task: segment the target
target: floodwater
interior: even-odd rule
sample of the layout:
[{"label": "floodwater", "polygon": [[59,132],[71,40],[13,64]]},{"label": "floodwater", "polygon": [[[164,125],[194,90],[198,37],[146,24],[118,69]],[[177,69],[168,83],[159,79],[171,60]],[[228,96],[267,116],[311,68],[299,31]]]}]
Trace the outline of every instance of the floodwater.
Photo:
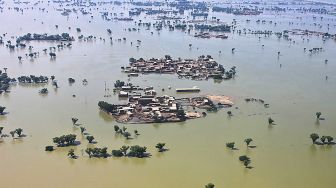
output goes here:
[{"label": "floodwater", "polygon": [[[109,22],[102,19],[97,11],[93,11],[93,20],[89,15],[71,14],[68,18],[53,10],[50,5],[48,14],[37,9],[26,11],[22,15],[13,10],[4,9],[0,16],[0,33],[8,33],[6,37],[21,35],[28,33],[48,33],[53,34],[68,32],[77,38],[76,27],[80,27],[84,36],[93,35],[98,37],[93,42],[74,41],[72,47],[57,51],[57,60],[50,60],[49,56],[43,54],[42,49],[57,45],[56,43],[44,42],[29,42],[34,47],[33,51],[40,51],[39,57],[31,60],[24,55],[29,49],[10,51],[4,45],[0,47],[0,68],[7,67],[8,74],[12,77],[24,75],[55,75],[60,87],[56,90],[50,85],[31,86],[18,84],[11,87],[11,92],[0,95],[0,106],[6,106],[6,116],[0,116],[0,123],[6,133],[19,127],[23,128],[26,137],[20,139],[4,138],[0,140],[0,182],[3,187],[114,187],[122,188],[137,187],[145,188],[152,187],[170,188],[175,187],[195,188],[202,187],[211,181],[216,187],[283,188],[291,187],[296,188],[335,187],[336,146],[324,146],[312,145],[309,135],[315,132],[321,135],[336,136],[335,98],[336,94],[336,43],[332,40],[322,41],[319,37],[311,36],[309,42],[302,40],[301,36],[293,36],[294,44],[282,39],[278,40],[275,36],[258,38],[252,35],[228,34],[228,40],[214,39],[197,39],[180,31],[169,32],[165,29],[152,35],[142,27],[139,32],[129,32],[123,30],[135,26],[133,22]],[[133,125],[125,125],[131,133],[136,128],[141,135],[128,140],[114,134],[113,125],[117,124],[113,118],[98,110],[97,102],[103,100],[113,103],[123,103],[112,93],[113,83],[118,79],[126,81],[128,77],[120,71],[120,67],[127,65],[129,57],[158,58],[168,54],[175,58],[195,58],[203,54],[209,54],[226,68],[237,66],[237,75],[235,79],[217,83],[212,80],[206,81],[179,80],[176,75],[141,75],[137,78],[131,78],[132,83],[143,86],[154,86],[160,94],[175,94],[174,89],[178,87],[188,87],[196,85],[202,89],[201,94],[216,94],[230,96],[235,103],[233,108],[221,110],[216,113],[209,113],[207,117],[180,123]],[[123,158],[91,159],[81,154],[90,144],[80,135],[80,130],[72,126],[71,117],[76,117],[97,140],[97,147],[109,147],[109,152],[124,145],[141,145],[147,147],[152,156],[145,159]],[[296,20],[294,15],[263,15],[259,17],[249,17],[221,14],[222,20],[230,23],[234,18],[241,27],[260,29],[268,28],[277,31],[293,28],[308,28],[312,30],[319,30],[312,23],[312,15],[301,15],[304,20]],[[73,149],[80,159],[72,160],[66,157],[69,148],[58,148],[54,152],[46,153],[44,147],[52,144],[52,137],[71,133],[78,134],[77,139],[83,143]],[[246,103],[243,99],[247,97],[261,98],[271,105],[269,109],[257,103]],[[248,155],[252,161],[252,169],[246,169],[238,160],[239,155]],[[278,26],[255,24],[256,19],[277,20]],[[331,23],[330,33],[335,33],[335,18],[324,16],[323,24]],[[165,142],[169,152],[157,153],[155,146],[157,142]],[[315,47],[323,47],[323,52],[311,55],[303,50],[304,46],[308,49]],[[243,140],[249,137],[253,138],[256,148],[247,148]],[[230,150],[225,147],[225,142],[235,142],[238,150]],[[317,122],[314,114],[320,110],[325,120]],[[48,88],[49,94],[43,97],[37,93],[44,87]],[[105,98],[104,83],[105,81],[112,97]],[[110,43],[106,28],[112,29],[113,44]],[[277,125],[268,125],[267,118],[272,117]],[[76,78],[76,83],[69,85],[67,79],[71,77]],[[88,86],[82,86],[81,80],[87,78]],[[127,42],[119,42],[115,39],[127,37]],[[226,116],[229,109],[234,114],[230,119]],[[136,40],[141,40],[140,48],[136,48]],[[17,58],[20,54],[23,58],[23,62],[19,63]],[[148,17],[142,18],[143,22],[152,20]],[[295,25],[287,25],[291,18]],[[295,23],[306,22],[306,27]],[[246,18],[252,20],[249,24],[245,22]],[[231,53],[232,47],[236,48],[235,53]],[[106,38],[105,44],[99,37]],[[278,59],[277,51],[282,52]],[[194,46],[189,49],[189,42]],[[55,24],[60,25],[56,31]],[[168,86],[172,86],[172,90],[168,90]],[[180,94],[176,97],[188,96]],[[330,60],[325,65],[325,59]]]}]

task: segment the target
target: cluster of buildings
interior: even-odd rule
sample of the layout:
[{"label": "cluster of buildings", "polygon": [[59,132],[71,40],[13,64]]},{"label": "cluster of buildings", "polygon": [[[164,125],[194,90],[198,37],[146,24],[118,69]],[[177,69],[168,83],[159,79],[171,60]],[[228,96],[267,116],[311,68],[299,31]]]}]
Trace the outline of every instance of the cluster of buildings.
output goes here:
[{"label": "cluster of buildings", "polygon": [[125,73],[132,74],[136,74],[140,73],[147,74],[151,73],[168,74],[178,74],[179,78],[190,78],[196,80],[205,80],[209,78],[220,79],[230,79],[236,74],[235,67],[233,67],[227,72],[222,65],[217,63],[211,56],[201,56],[197,59],[182,59],[180,58],[176,60],[171,59],[171,57],[167,55],[166,57],[161,59],[157,59],[153,58],[149,60],[145,60],[141,58],[137,60],[133,58],[130,59],[130,64],[126,67],[122,67],[122,69]]}]

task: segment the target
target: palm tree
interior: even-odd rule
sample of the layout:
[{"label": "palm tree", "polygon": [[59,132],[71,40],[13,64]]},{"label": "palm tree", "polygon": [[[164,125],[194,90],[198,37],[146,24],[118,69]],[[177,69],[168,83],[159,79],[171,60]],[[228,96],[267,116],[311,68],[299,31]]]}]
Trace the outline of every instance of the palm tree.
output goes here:
[{"label": "palm tree", "polygon": [[207,183],[209,184],[205,185],[205,188],[214,188],[215,186],[215,185],[211,183]]},{"label": "palm tree", "polygon": [[314,145],[316,141],[316,140],[320,138],[319,137],[318,134],[314,133],[313,132],[310,136],[311,140],[312,139]]},{"label": "palm tree", "polygon": [[248,147],[250,143],[251,142],[254,140],[252,138],[247,138],[243,141],[247,144]]},{"label": "palm tree", "polygon": [[316,112],[316,115],[317,119],[320,119],[320,116],[323,114],[320,112]]}]

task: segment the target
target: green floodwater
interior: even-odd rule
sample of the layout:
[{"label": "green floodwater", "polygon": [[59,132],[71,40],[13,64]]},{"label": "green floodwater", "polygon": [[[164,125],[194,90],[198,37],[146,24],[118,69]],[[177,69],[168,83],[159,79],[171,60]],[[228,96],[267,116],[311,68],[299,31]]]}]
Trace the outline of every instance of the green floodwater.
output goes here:
[{"label": "green floodwater", "polygon": [[[277,40],[275,36],[259,38],[251,35],[228,34],[228,40],[214,39],[197,39],[180,31],[169,32],[165,29],[159,33],[155,31],[153,35],[143,28],[138,32],[129,32],[123,30],[134,26],[134,22],[109,22],[102,20],[97,11],[93,11],[93,19],[88,16],[70,14],[68,19],[50,8],[49,14],[34,10],[25,11],[22,15],[13,10],[4,10],[0,15],[0,33],[8,33],[7,38],[28,33],[55,33],[69,32],[77,38],[76,27],[81,27],[83,36],[94,35],[98,38],[91,42],[73,42],[73,47],[58,51],[56,60],[50,60],[49,56],[43,54],[42,49],[57,44],[48,42],[30,42],[35,51],[40,51],[39,57],[33,60],[24,56],[28,49],[11,52],[4,46],[0,46],[0,68],[7,67],[9,76],[16,77],[23,75],[55,75],[60,87],[56,91],[50,84],[42,86],[12,85],[10,93],[0,94],[0,105],[7,107],[5,116],[0,116],[0,123],[6,133],[20,126],[28,136],[21,139],[2,138],[0,142],[0,179],[2,187],[113,187],[123,188],[134,187],[159,187],[163,188],[182,187],[188,188],[201,187],[210,182],[214,183],[216,187],[283,188],[331,188],[336,186],[335,174],[336,166],[336,146],[324,146],[312,145],[309,135],[314,132],[323,135],[336,136],[335,98],[336,94],[336,43],[332,39],[324,42],[320,38],[311,36],[308,43],[299,36],[291,37],[297,42],[293,45],[283,39]],[[201,95],[209,94],[228,95],[235,104],[233,108],[220,110],[216,113],[209,113],[207,117],[180,123],[133,125],[125,125],[132,133],[135,128],[142,134],[129,141],[114,134],[113,125],[117,124],[111,117],[100,111],[97,106],[98,101],[103,100],[113,103],[121,103],[112,91],[114,81],[118,79],[126,81],[128,77],[120,71],[120,67],[127,65],[129,57],[160,58],[168,54],[173,57],[192,58],[209,54],[226,68],[236,65],[238,74],[235,79],[216,83],[212,80],[206,81],[178,80],[176,75],[141,75],[137,78],[131,78],[132,83],[143,86],[154,86],[159,94],[169,94],[182,97],[195,95],[175,95],[174,88],[197,86],[201,88]],[[123,158],[91,159],[80,154],[88,145],[78,129],[73,128],[70,117],[76,117],[97,140],[97,147],[109,147],[109,152],[124,145],[146,145],[152,157],[144,159]],[[259,17],[232,16],[223,14],[223,21],[231,22],[235,17],[240,27],[260,29],[267,28],[280,31],[291,28],[308,28],[318,30],[311,23],[311,15],[301,15],[306,25],[288,25],[288,20],[293,19],[295,23],[300,22],[292,15],[281,16],[272,14]],[[83,144],[74,148],[80,159],[74,160],[68,159],[66,155],[70,148],[60,148],[50,153],[44,152],[44,146],[52,144],[52,137],[73,132]],[[271,105],[269,109],[257,103],[246,103],[243,99],[247,97],[261,98]],[[239,155],[247,155],[251,158],[253,169],[245,169],[238,159]],[[254,24],[257,19],[278,20],[278,26]],[[165,142],[170,151],[158,154],[154,146],[159,142]],[[308,49],[315,47],[323,47],[323,52],[312,55],[303,52],[304,46]],[[254,149],[247,148],[243,140],[248,137],[253,138]],[[112,97],[104,99],[104,81],[111,91]],[[225,147],[225,143],[235,141],[238,150],[230,150]],[[49,95],[40,96],[37,91],[44,87],[49,88]],[[320,110],[325,120],[317,122],[314,114]],[[113,45],[110,43],[106,28],[112,28]],[[70,86],[66,80],[70,77],[76,78],[76,83]],[[335,18],[324,19],[323,24],[330,23],[335,25]],[[275,120],[276,125],[268,125],[267,120],[269,116]],[[80,81],[85,78],[90,82],[87,86],[83,86]],[[142,40],[139,50],[135,47],[136,40]],[[117,42],[116,39],[127,37],[127,42]],[[226,112],[232,110],[234,117],[228,118]],[[23,62],[19,63],[17,59],[19,55],[23,56]],[[249,25],[244,22],[247,18],[252,20]],[[231,54],[232,47],[236,48],[235,54]],[[106,39],[105,43],[99,39],[100,36]],[[152,21],[147,16],[143,21]],[[191,50],[188,43],[194,44]],[[329,60],[327,64],[323,63],[325,59]],[[60,25],[57,31],[55,24]],[[282,54],[277,57],[278,50]],[[172,90],[168,90],[168,86],[172,86]]]}]

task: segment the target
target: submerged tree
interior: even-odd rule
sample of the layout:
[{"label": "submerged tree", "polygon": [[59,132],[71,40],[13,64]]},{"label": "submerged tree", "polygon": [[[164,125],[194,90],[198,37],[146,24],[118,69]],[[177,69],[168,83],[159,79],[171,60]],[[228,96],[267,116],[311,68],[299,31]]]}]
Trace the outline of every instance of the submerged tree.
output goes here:
[{"label": "submerged tree", "polygon": [[322,142],[324,144],[327,138],[326,136],[322,136],[320,139]]},{"label": "submerged tree", "polygon": [[15,131],[10,131],[10,133],[12,137],[13,139],[15,135]]},{"label": "submerged tree", "polygon": [[19,128],[15,130],[15,133],[18,134],[18,137],[21,137],[23,129],[21,128]]},{"label": "submerged tree", "polygon": [[4,127],[0,127],[0,135],[1,135]]},{"label": "submerged tree", "polygon": [[6,107],[0,106],[0,115],[3,115],[4,113],[4,109],[5,111]]},{"label": "submerged tree", "polygon": [[46,146],[45,149],[45,151],[53,151],[54,149],[54,147],[52,146]]},{"label": "submerged tree", "polygon": [[120,129],[118,125],[114,125],[114,130],[117,134]]},{"label": "submerged tree", "polygon": [[130,149],[130,153],[129,151],[128,156],[142,158],[147,156],[145,154],[147,149],[146,147],[142,147],[137,145],[133,146],[131,146]]},{"label": "submerged tree", "polygon": [[317,119],[320,119],[320,116],[323,114],[320,112],[316,112],[316,115]]},{"label": "submerged tree", "polygon": [[130,139],[128,138],[132,135],[128,132],[124,132],[123,135],[126,139]]},{"label": "submerged tree", "polygon": [[333,141],[333,137],[329,136],[326,136],[327,141],[329,144]]},{"label": "submerged tree", "polygon": [[78,120],[79,119],[72,117],[74,118],[71,118],[73,125],[77,125],[76,124]]},{"label": "submerged tree", "polygon": [[86,128],[81,126],[80,128],[81,132],[82,135],[86,130]]},{"label": "submerged tree", "polygon": [[310,136],[311,140],[312,138],[313,144],[315,144],[317,139],[319,139],[319,138],[318,134],[314,133],[313,132]]},{"label": "submerged tree", "polygon": [[252,138],[247,138],[243,141],[247,144],[248,147],[249,145],[253,140]]},{"label": "submerged tree", "polygon": [[252,162],[249,160],[245,160],[243,163],[246,168],[250,168],[249,167],[248,165]]},{"label": "submerged tree", "polygon": [[128,146],[123,145],[120,149],[120,151],[124,154],[122,155],[127,156],[127,152],[130,147]]},{"label": "submerged tree", "polygon": [[87,136],[86,138],[90,144],[91,143],[92,143],[94,139],[94,137],[90,135],[91,136]]},{"label": "submerged tree", "polygon": [[54,143],[58,145],[57,146],[61,147],[63,146],[67,146],[74,145],[76,140],[76,135],[72,134],[68,134],[70,135],[63,135],[59,137],[54,137],[53,140]]},{"label": "submerged tree", "polygon": [[245,155],[243,155],[239,157],[239,161],[244,162],[242,161],[250,160],[250,158]]},{"label": "submerged tree", "polygon": [[270,125],[274,123],[274,121],[270,116],[268,119],[268,122]]},{"label": "submerged tree", "polygon": [[226,147],[231,148],[229,149],[234,149],[235,142],[228,142],[230,143],[226,143]]},{"label": "submerged tree", "polygon": [[68,157],[73,159],[77,158],[77,157],[74,152],[74,149],[70,149],[67,155],[68,155]]},{"label": "submerged tree", "polygon": [[112,156],[116,157],[120,157],[124,156],[123,152],[120,150],[112,150]]},{"label": "submerged tree", "polygon": [[205,188],[214,188],[216,186],[212,183],[207,183],[209,184],[205,185]]},{"label": "submerged tree", "polygon": [[159,152],[161,152],[165,150],[164,148],[165,144],[166,143],[158,143],[155,147],[157,148]]}]

